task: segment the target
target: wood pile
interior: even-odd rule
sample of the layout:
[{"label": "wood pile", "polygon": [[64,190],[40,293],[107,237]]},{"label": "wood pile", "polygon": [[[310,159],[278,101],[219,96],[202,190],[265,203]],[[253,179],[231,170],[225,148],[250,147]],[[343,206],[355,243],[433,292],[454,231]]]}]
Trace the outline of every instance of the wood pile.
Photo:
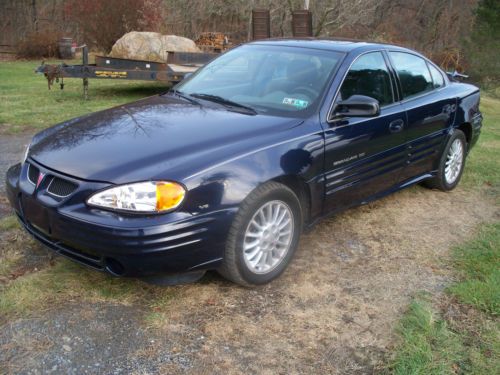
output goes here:
[{"label": "wood pile", "polygon": [[195,42],[198,47],[202,50],[206,52],[221,52],[228,48],[229,44],[227,36],[220,32],[202,32],[198,38]]}]

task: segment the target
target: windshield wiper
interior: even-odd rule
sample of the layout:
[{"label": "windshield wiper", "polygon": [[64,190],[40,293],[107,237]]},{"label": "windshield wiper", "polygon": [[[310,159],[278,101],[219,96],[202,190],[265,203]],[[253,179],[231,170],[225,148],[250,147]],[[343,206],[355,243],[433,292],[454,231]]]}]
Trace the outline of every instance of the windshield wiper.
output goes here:
[{"label": "windshield wiper", "polygon": [[200,93],[192,93],[194,94],[190,94],[190,96],[203,99],[221,104],[226,106],[227,107],[234,107],[243,109],[255,115],[257,112],[255,109],[249,106],[238,103],[222,97],[217,95],[208,94]]},{"label": "windshield wiper", "polygon": [[185,94],[178,90],[174,89],[166,93],[172,93],[172,94],[184,99],[187,100],[193,104],[197,105],[201,105],[201,103],[189,96],[190,95]]}]

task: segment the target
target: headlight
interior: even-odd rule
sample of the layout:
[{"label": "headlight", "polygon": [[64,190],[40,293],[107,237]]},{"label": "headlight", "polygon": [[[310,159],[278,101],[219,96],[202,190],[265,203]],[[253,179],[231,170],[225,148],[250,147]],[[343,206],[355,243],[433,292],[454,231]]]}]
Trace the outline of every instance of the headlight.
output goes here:
[{"label": "headlight", "polygon": [[185,194],[185,190],[181,185],[174,182],[160,181],[149,181],[145,182],[135,183],[113,187],[94,194],[87,201],[88,205],[111,209],[135,212],[163,212],[172,210],[178,207],[183,201]]},{"label": "headlight", "polygon": [[23,157],[21,161],[21,164],[24,164],[26,162],[28,155],[31,144],[28,144],[28,145],[25,150]]}]

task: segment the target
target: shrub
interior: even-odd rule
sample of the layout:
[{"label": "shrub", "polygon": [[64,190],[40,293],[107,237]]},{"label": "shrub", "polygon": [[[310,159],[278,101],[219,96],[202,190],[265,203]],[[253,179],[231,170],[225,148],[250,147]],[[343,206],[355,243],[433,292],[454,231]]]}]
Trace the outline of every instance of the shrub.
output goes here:
[{"label": "shrub", "polygon": [[157,31],[162,23],[163,0],[88,0],[84,1],[78,0],[68,0],[64,5],[65,18],[78,27],[80,31],[82,40],[92,48],[95,48],[109,52],[116,41],[127,32],[134,31]]},{"label": "shrub", "polygon": [[38,33],[32,33],[27,35],[19,44],[17,48],[17,56],[21,58],[31,59],[36,58],[49,58],[58,56],[58,42],[61,36],[57,33],[51,32],[40,32]]}]

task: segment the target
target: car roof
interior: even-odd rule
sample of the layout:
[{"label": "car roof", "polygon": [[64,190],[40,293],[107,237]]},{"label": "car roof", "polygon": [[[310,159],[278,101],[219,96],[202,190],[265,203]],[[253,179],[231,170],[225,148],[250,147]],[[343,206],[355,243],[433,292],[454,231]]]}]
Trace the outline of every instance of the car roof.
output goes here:
[{"label": "car roof", "polygon": [[359,49],[359,52],[375,49],[389,49],[416,52],[405,48],[394,45],[357,40],[353,39],[331,38],[315,38],[312,37],[308,38],[278,38],[258,40],[247,43],[247,44],[268,45],[274,45],[294,47],[309,48],[327,50],[347,53]]}]

